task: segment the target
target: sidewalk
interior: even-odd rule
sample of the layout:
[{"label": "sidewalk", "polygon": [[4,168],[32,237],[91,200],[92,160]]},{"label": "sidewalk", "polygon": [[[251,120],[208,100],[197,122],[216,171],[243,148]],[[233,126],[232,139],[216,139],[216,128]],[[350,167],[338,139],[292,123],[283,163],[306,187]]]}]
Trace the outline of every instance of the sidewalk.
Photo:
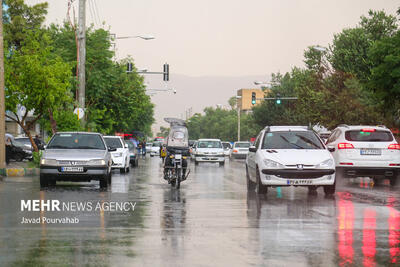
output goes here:
[{"label": "sidewalk", "polygon": [[41,173],[40,172],[39,168],[30,168],[29,165],[29,161],[15,162],[17,161],[11,161],[10,164],[6,165],[6,169],[0,169],[0,178],[1,180],[1,176],[10,177],[16,177],[33,176],[37,176]]}]

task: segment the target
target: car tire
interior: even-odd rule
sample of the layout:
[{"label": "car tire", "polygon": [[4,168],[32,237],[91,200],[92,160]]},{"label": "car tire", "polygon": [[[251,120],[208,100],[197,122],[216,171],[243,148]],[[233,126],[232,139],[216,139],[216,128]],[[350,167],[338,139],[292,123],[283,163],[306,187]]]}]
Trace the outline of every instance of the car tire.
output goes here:
[{"label": "car tire", "polygon": [[394,176],[390,178],[389,179],[391,187],[392,186],[396,186],[398,181],[396,180],[398,180],[400,176],[398,174],[396,178],[396,176]]},{"label": "car tire", "polygon": [[40,177],[40,187],[48,187],[49,183],[48,178],[46,176],[41,174]]},{"label": "car tire", "polygon": [[121,174],[126,172],[126,168],[124,167],[122,168],[120,168],[120,172]]},{"label": "car tire", "polygon": [[317,195],[317,186],[315,186],[311,185],[313,186],[308,186],[308,194],[311,195]]},{"label": "car tire", "polygon": [[219,162],[219,166],[224,166],[225,164],[225,162]]},{"label": "car tire", "polygon": [[108,187],[108,183],[111,182],[111,173],[108,175],[104,176],[100,178],[99,183],[101,189],[104,189]]},{"label": "car tire", "polygon": [[248,167],[246,164],[246,183],[248,191],[254,191],[255,187],[255,184],[252,180],[251,182],[250,176],[248,171]]},{"label": "car tire", "polygon": [[334,183],[335,184],[329,185],[327,185],[323,186],[324,191],[325,195],[333,195],[335,193],[336,189],[336,179]]},{"label": "car tire", "polygon": [[257,194],[266,194],[268,191],[268,186],[262,184],[260,177],[259,170],[257,166],[256,173],[256,187],[255,189]]},{"label": "car tire", "polygon": [[199,163],[199,162],[195,160],[195,165],[198,165]]},{"label": "car tire", "polygon": [[24,157],[25,156],[21,153],[16,153],[14,157],[17,162],[19,162],[23,161]]}]

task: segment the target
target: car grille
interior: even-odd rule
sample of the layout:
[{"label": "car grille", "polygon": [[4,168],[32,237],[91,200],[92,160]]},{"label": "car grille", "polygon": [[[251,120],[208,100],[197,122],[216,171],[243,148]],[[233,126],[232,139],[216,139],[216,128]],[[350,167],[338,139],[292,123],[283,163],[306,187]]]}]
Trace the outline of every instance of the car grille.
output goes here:
[{"label": "car grille", "polygon": [[63,161],[58,161],[56,162],[60,165],[67,166],[74,166],[81,165],[79,166],[86,165],[87,165],[87,161],[69,161],[61,160]]}]

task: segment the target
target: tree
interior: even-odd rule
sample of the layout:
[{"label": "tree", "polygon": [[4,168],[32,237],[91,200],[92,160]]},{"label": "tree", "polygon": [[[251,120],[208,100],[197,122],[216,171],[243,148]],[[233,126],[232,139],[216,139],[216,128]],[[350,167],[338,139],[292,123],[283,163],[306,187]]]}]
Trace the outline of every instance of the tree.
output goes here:
[{"label": "tree", "polygon": [[[33,140],[30,131],[35,123],[50,109],[53,109],[62,104],[71,101],[68,91],[70,74],[70,66],[64,62],[59,57],[55,56],[51,53],[51,42],[47,34],[40,32],[26,32],[25,39],[21,42],[18,50],[14,50],[11,56],[6,57],[5,64],[5,81],[6,109],[14,113],[15,117],[7,116],[18,123],[30,139],[35,151],[39,151]],[[21,118],[17,114],[17,106],[25,106],[25,111]],[[28,112],[33,112],[34,116],[33,120],[27,121]]]}]

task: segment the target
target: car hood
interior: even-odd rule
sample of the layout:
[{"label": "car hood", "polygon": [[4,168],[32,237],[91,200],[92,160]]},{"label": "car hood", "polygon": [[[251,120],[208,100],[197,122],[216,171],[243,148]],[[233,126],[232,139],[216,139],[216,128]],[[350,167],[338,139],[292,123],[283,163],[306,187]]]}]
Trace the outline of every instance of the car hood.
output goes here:
[{"label": "car hood", "polygon": [[197,147],[196,152],[207,153],[215,152],[219,153],[223,153],[224,150],[221,148],[198,148]]},{"label": "car hood", "polygon": [[326,160],[331,159],[333,160],[333,158],[329,151],[324,149],[319,150],[297,149],[269,149],[261,151],[264,155],[263,158],[272,160],[284,165],[294,165],[298,164],[309,165],[315,165],[320,163]]},{"label": "car hood", "polygon": [[107,151],[105,150],[83,149],[50,149],[44,151],[43,158],[51,159],[70,160],[79,160],[100,159],[105,158]]}]

